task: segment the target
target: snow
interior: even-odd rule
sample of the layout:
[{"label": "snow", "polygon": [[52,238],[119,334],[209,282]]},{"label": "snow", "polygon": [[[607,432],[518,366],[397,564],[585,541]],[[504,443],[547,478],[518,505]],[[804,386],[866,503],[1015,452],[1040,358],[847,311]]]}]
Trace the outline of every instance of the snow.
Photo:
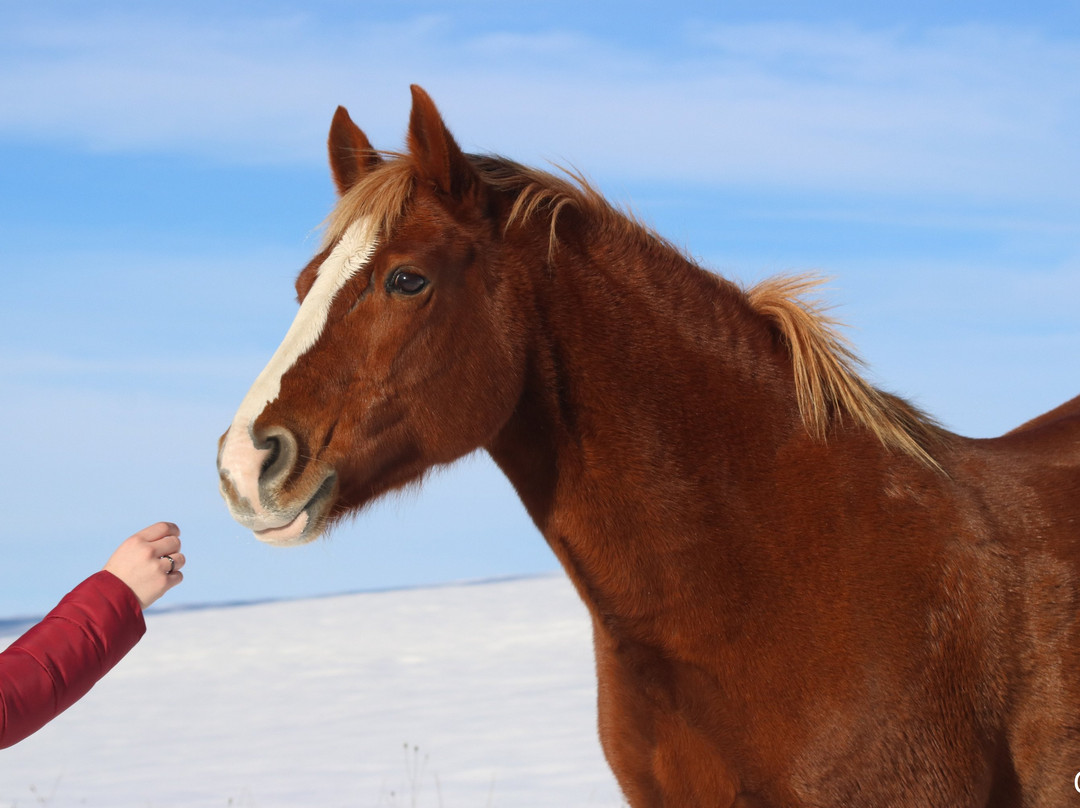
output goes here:
[{"label": "snow", "polygon": [[[588,613],[563,575],[483,583],[148,614],[148,632],[139,645],[79,703],[23,743],[0,753],[0,805],[103,808],[296,807],[527,808],[624,805],[596,737],[595,681]],[[1,648],[16,636],[0,637]]]}]

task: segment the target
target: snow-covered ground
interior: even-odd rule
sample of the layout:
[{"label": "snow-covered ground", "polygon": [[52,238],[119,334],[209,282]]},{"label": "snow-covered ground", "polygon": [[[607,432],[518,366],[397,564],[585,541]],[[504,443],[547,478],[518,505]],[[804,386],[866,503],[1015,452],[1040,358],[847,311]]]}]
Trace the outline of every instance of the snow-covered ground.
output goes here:
[{"label": "snow-covered ground", "polygon": [[[0,808],[31,806],[106,808],[273,807],[528,808],[623,805],[618,790],[601,754],[595,731],[595,683],[588,615],[564,576],[149,614],[146,637],[87,697],[37,734],[0,755]],[[1,648],[15,637],[0,637]]]}]

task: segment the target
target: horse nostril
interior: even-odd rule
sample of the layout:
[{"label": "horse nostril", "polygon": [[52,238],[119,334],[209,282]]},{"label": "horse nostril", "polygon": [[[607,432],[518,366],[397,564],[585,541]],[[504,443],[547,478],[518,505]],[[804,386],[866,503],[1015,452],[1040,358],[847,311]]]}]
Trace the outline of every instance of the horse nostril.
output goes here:
[{"label": "horse nostril", "polygon": [[277,461],[281,452],[281,442],[275,437],[270,437],[265,440],[266,448],[270,449],[270,454],[266,458],[262,464],[260,471],[259,478],[261,479],[265,477],[269,469],[271,469]]},{"label": "horse nostril", "polygon": [[259,450],[268,452],[261,465],[259,476],[259,486],[264,489],[273,489],[279,487],[292,471],[298,456],[297,441],[289,430],[278,427],[266,431],[256,445]]}]

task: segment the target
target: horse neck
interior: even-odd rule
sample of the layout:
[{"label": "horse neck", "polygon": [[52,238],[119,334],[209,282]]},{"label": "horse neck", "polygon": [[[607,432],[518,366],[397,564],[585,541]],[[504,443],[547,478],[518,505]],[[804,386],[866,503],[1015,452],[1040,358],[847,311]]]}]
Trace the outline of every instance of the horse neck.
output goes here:
[{"label": "horse neck", "polygon": [[521,291],[533,298],[520,304],[533,315],[523,394],[513,417],[488,449],[518,490],[524,504],[589,603],[607,613],[632,600],[631,589],[656,591],[685,585],[704,568],[680,568],[677,558],[694,558],[694,545],[739,533],[739,488],[761,475],[758,470],[800,426],[789,361],[761,316],[754,313],[740,289],[698,268],[660,241],[643,235],[633,241],[563,244],[552,266],[533,266]]}]

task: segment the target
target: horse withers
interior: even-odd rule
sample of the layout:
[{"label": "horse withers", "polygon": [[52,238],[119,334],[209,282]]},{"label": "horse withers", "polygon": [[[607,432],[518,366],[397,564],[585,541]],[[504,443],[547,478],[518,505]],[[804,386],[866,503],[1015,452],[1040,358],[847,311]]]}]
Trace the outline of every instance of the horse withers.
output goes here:
[{"label": "horse withers", "polygon": [[219,445],[220,488],[234,516],[266,543],[294,544],[313,540],[344,515],[439,466],[483,447],[505,472],[590,610],[597,661],[599,726],[603,749],[631,806],[1059,806],[1080,800],[1072,781],[1080,766],[1080,397],[996,440],[971,440],[947,432],[914,407],[866,383],[853,354],[809,297],[814,281],[779,277],[746,290],[697,266],[663,239],[612,207],[588,183],[461,151],[429,97],[415,86],[405,153],[380,153],[340,107],[329,130],[330,165],[341,198],[328,218],[323,246],[296,280],[300,308],[280,347],[256,380]]}]

